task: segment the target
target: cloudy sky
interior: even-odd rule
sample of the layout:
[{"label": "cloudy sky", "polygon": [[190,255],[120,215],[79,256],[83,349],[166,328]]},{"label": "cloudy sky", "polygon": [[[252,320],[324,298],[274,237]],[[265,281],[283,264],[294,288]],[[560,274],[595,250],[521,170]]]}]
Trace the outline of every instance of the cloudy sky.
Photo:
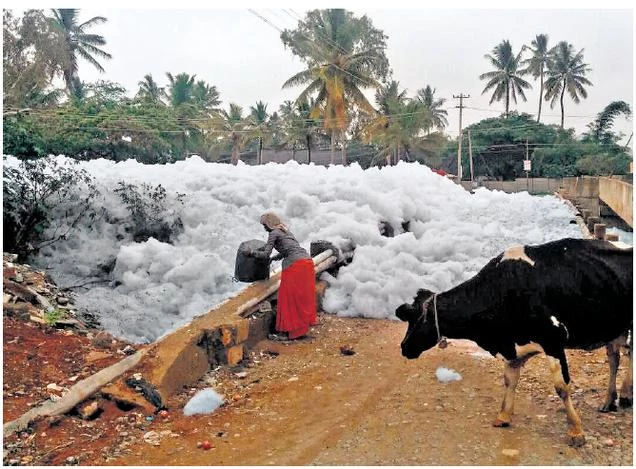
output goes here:
[{"label": "cloudy sky", "polygon": [[[412,8],[411,3],[397,0],[388,8],[375,1],[356,2],[344,1],[336,5],[348,8],[358,15],[368,15],[375,26],[387,34],[387,53],[395,80],[412,95],[428,84],[435,88],[439,97],[446,99],[449,123],[447,133],[457,136],[459,114],[453,94],[469,95],[463,117],[464,126],[502,113],[504,102],[489,104],[490,94],[481,95],[485,83],[478,77],[491,68],[484,56],[504,39],[509,39],[516,52],[540,33],[549,34],[550,46],[562,40],[570,42],[576,50],[584,49],[584,60],[592,69],[588,76],[594,86],[588,87],[588,98],[577,105],[568,97],[565,103],[565,124],[580,133],[610,101],[623,100],[633,106],[633,29],[634,11],[627,1],[603,1],[604,9],[598,9],[598,4],[578,3],[579,9],[568,8],[564,1],[534,1],[534,9],[505,9],[505,2],[443,2],[446,9]],[[133,94],[138,82],[149,72],[162,86],[167,83],[166,72],[194,74],[218,88],[224,106],[233,101],[247,109],[258,100],[266,102],[271,113],[284,101],[295,98],[301,89],[281,90],[285,80],[303,68],[303,64],[282,46],[279,30],[294,28],[309,8],[335,6],[331,4],[269,1],[253,2],[239,0],[231,2],[232,8],[212,8],[190,0],[145,4],[140,1],[109,1],[107,8],[85,8],[81,13],[82,21],[97,15],[108,17],[108,23],[95,27],[94,31],[108,39],[105,48],[114,58],[103,63],[107,73],[101,75],[86,62],[80,63],[80,77],[85,81],[105,79],[121,83]],[[538,106],[538,82],[527,93],[528,102],[517,102],[517,110],[536,114]],[[554,109],[543,103],[542,122],[560,123],[560,111],[558,103]],[[616,124],[616,129],[625,133],[625,143],[633,130],[633,122],[621,118]],[[29,6],[58,6],[49,2],[30,2]],[[366,95],[373,101],[373,90]]]}]

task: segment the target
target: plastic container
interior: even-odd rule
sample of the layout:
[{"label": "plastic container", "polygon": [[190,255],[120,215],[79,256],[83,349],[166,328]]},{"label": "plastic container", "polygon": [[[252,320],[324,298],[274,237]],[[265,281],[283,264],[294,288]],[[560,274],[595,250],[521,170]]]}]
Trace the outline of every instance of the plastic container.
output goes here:
[{"label": "plastic container", "polygon": [[269,260],[266,258],[258,258],[247,255],[251,250],[263,247],[266,243],[260,240],[253,239],[241,243],[238,249],[236,258],[234,278],[238,281],[245,282],[251,282],[268,279],[270,272]]}]

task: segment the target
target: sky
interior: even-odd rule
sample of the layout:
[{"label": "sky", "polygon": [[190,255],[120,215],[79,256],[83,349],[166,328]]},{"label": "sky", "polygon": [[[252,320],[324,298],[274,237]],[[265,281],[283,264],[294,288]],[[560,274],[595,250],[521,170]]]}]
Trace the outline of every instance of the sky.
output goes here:
[{"label": "sky", "polygon": [[[580,133],[611,101],[622,100],[633,106],[634,39],[633,34],[634,11],[629,2],[608,0],[600,10],[597,2],[577,2],[578,10],[561,1],[533,1],[534,9],[506,8],[510,2],[444,2],[444,8],[412,8],[413,2],[393,1],[390,8],[384,8],[387,3],[373,0],[362,2],[344,1],[336,4],[264,1],[256,2],[238,0],[231,2],[232,8],[213,8],[195,1],[145,3],[115,0],[105,8],[86,8],[80,13],[82,21],[98,15],[108,17],[108,22],[92,29],[107,39],[105,50],[112,54],[112,60],[102,62],[107,73],[101,74],[86,62],[80,61],[79,75],[85,82],[106,79],[123,84],[133,94],[138,88],[137,83],[149,72],[161,86],[167,84],[166,72],[196,74],[197,78],[216,86],[225,107],[231,102],[242,105],[246,112],[259,100],[267,103],[269,112],[275,111],[283,101],[296,99],[302,88],[280,89],[287,79],[303,69],[302,62],[285,49],[279,37],[281,29],[293,29],[309,8],[343,6],[358,15],[368,15],[374,25],[388,36],[386,53],[395,78],[411,97],[428,84],[437,90],[435,95],[446,100],[449,124],[445,132],[456,138],[459,130],[459,102],[453,95],[464,94],[463,127],[483,119],[500,115],[504,109],[503,101],[489,105],[490,94],[481,95],[485,83],[477,77],[492,68],[484,57],[502,40],[509,39],[515,52],[539,34],[548,34],[550,46],[566,39],[577,51],[584,48],[584,60],[590,67],[588,97],[577,104],[565,98],[565,124]],[[529,78],[534,88],[527,92],[528,101],[512,105],[512,109],[535,114],[538,108],[538,83]],[[544,102],[541,122],[560,123],[560,111],[558,103],[554,109]],[[621,142],[626,143],[633,130],[633,122],[620,117],[614,128],[626,135]],[[26,1],[28,7],[53,7],[52,2]],[[374,104],[374,90],[365,93]]]},{"label": "sky", "polygon": [[[472,277],[494,256],[514,244],[537,244],[566,237],[583,237],[571,208],[555,196],[531,196],[526,192],[511,194],[479,188],[473,194],[418,163],[362,170],[359,165],[324,167],[293,162],[256,166],[207,163],[196,156],[168,165],[144,165],[132,160],[117,163],[102,159],[78,164],[94,176],[101,195],[95,203],[109,211],[109,217],[98,217],[91,230],[82,222],[66,240],[43,248],[30,264],[47,271],[60,288],[85,283],[89,289],[74,289],[75,304],[96,314],[106,330],[119,337],[138,342],[151,341],[199,316],[248,285],[232,280],[239,243],[253,239],[265,242],[266,234],[258,220],[261,214],[270,210],[279,214],[303,247],[309,251],[311,241],[328,240],[342,250],[355,245],[353,261],[341,269],[337,278],[328,278],[330,285],[323,303],[325,311],[342,316],[392,318],[397,305],[410,301],[420,287],[440,293]],[[134,242],[129,231],[130,214],[114,191],[120,181],[135,184],[163,185],[168,196],[162,218],[170,222],[179,218],[184,228],[168,245],[152,238],[145,242]],[[63,204],[52,211],[51,233],[65,231],[62,221],[67,208]],[[108,265],[115,261],[110,283],[86,283],[99,278],[100,265]],[[388,221],[396,231],[393,238],[380,236],[379,222]],[[15,166],[18,160],[8,156],[4,164]],[[409,233],[401,228],[404,221],[409,221]],[[176,193],[185,194],[180,202],[176,200]],[[280,262],[273,262],[272,269],[280,268]]]}]

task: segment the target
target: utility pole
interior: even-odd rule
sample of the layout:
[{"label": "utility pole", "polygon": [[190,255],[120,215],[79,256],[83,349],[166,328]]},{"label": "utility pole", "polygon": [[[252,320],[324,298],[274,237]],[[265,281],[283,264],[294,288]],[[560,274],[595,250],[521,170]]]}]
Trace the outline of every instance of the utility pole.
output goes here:
[{"label": "utility pole", "polygon": [[459,134],[458,141],[459,139],[458,148],[458,161],[457,167],[458,165],[457,174],[458,182],[461,186],[462,171],[461,160],[462,132],[462,122],[463,100],[465,98],[470,98],[470,95],[463,95],[461,92],[458,96],[454,95],[453,96],[454,99],[459,99],[460,101],[459,106],[454,107],[459,108]]},{"label": "utility pole", "polygon": [[[526,161],[529,161],[529,156],[528,143],[528,139],[526,139]],[[527,188],[528,192],[530,192],[529,187],[529,178],[528,180],[529,175],[529,171],[527,169],[526,172],[526,176]]]},{"label": "utility pole", "polygon": [[469,154],[470,173],[471,187],[475,179],[474,178],[473,164],[472,145],[471,134],[470,130],[468,130],[468,134]]}]

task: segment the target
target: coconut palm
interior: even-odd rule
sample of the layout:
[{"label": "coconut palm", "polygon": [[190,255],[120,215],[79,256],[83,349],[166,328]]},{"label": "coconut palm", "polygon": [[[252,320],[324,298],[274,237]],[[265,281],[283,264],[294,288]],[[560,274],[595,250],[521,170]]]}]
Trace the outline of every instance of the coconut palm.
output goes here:
[{"label": "coconut palm", "polygon": [[167,96],[163,87],[159,87],[157,83],[153,79],[151,74],[144,75],[144,80],[138,82],[139,89],[136,96],[137,98],[150,103],[158,105],[164,105],[163,99],[167,97]]},{"label": "coconut palm", "polygon": [[585,138],[605,144],[611,143],[616,139],[616,135],[612,131],[615,119],[622,115],[628,119],[632,116],[632,111],[630,105],[623,101],[613,101],[603,109],[603,111],[598,114],[596,119],[587,125],[589,132],[586,133]]},{"label": "coconut palm", "polygon": [[486,86],[482,92],[484,94],[494,88],[489,104],[491,104],[495,101],[505,100],[505,114],[507,118],[510,111],[510,97],[517,104],[517,94],[519,94],[524,101],[528,101],[523,90],[531,88],[530,84],[520,77],[520,72],[519,67],[521,60],[523,49],[516,55],[513,52],[511,44],[508,40],[504,40],[494,48],[491,54],[484,55],[495,69],[495,70],[479,75],[480,80],[488,80]]},{"label": "coconut palm", "polygon": [[181,105],[192,101],[193,92],[196,75],[191,76],[186,73],[181,73],[174,76],[170,72],[166,73],[169,80],[168,94],[170,103],[175,108]]},{"label": "coconut palm", "polygon": [[393,80],[385,86],[381,86],[376,90],[375,99],[379,112],[384,115],[389,115],[392,105],[398,103],[405,103],[407,99],[407,91],[405,90],[399,91],[399,82]]},{"label": "coconut palm", "polygon": [[426,108],[430,112],[431,125],[426,129],[426,133],[430,133],[431,128],[435,127],[439,130],[443,130],[448,124],[447,116],[448,114],[446,110],[442,108],[446,100],[443,98],[436,99],[434,95],[436,90],[429,85],[419,90],[418,89],[417,98]]},{"label": "coconut palm", "polygon": [[587,98],[587,92],[584,85],[593,86],[592,84],[585,76],[587,72],[591,71],[587,64],[583,62],[583,48],[575,54],[573,46],[565,41],[560,41],[553,50],[550,64],[546,72],[547,78],[545,82],[545,100],[549,102],[552,109],[559,100],[561,109],[561,128],[564,128],[564,98],[566,90],[575,103],[579,103],[581,97]]},{"label": "coconut palm", "polygon": [[281,35],[282,42],[306,63],[308,67],[290,78],[283,84],[283,88],[306,86],[298,97],[297,102],[304,101],[315,94],[315,100],[310,117],[313,119],[322,118],[324,127],[331,135],[331,162],[334,163],[334,149],[337,136],[341,139],[343,164],[346,164],[344,135],[349,123],[348,114],[354,107],[370,113],[375,111],[360,89],[379,86],[378,79],[384,79],[388,73],[388,60],[383,52],[386,47],[384,35],[372,26],[368,18],[354,18],[352,13],[341,9],[329,9],[325,10],[314,10],[308,13],[305,21],[299,23],[298,29],[291,31],[285,30]]},{"label": "coconut palm", "polygon": [[256,106],[250,106],[250,118],[256,134],[258,138],[257,165],[262,164],[262,152],[264,133],[266,129],[267,119],[268,121],[267,105],[261,101],[257,101]]},{"label": "coconut palm", "polygon": [[191,93],[191,99],[194,105],[199,109],[210,112],[215,110],[221,103],[219,93],[214,85],[208,85],[205,81],[201,80],[196,82],[192,88]]},{"label": "coconut palm", "polygon": [[548,34],[538,34],[532,42],[529,48],[533,55],[528,59],[522,61],[522,65],[526,65],[528,67],[521,71],[522,74],[531,74],[535,79],[539,78],[540,82],[539,99],[539,105],[537,117],[537,122],[540,121],[543,97],[545,72],[550,58],[550,51],[548,48]]},{"label": "coconut palm", "polygon": [[232,147],[231,163],[236,165],[240,159],[240,151],[247,140],[248,135],[251,130],[251,124],[244,118],[242,107],[234,103],[229,103],[229,111],[221,110],[220,115],[220,121],[217,117],[218,127],[231,139]]},{"label": "coconut palm", "polygon": [[279,112],[281,117],[284,136],[283,142],[287,147],[291,146],[294,159],[296,148],[305,146],[307,150],[307,162],[311,164],[311,151],[315,139],[320,136],[319,125],[311,116],[312,110],[315,105],[314,98],[308,100],[300,101],[285,101],[279,108]]},{"label": "coconut palm", "polygon": [[372,140],[380,149],[372,163],[376,163],[384,159],[388,165],[395,164],[405,156],[408,160],[412,160],[412,154],[415,149],[422,150],[426,149],[427,138],[422,136],[422,132],[430,126],[430,114],[426,107],[417,99],[409,99],[404,101],[393,100],[389,102],[389,116],[386,124],[374,133]]},{"label": "coconut palm", "polygon": [[77,60],[78,56],[89,62],[99,71],[103,73],[104,69],[96,58],[108,59],[113,58],[110,54],[98,47],[106,44],[104,37],[100,35],[87,33],[87,29],[95,25],[101,24],[107,21],[106,17],[96,16],[78,25],[79,9],[52,9],[54,17],[53,24],[64,37],[66,59],[63,65],[63,77],[68,91],[71,95],[75,95],[77,89],[81,84],[78,74],[78,65]]}]

